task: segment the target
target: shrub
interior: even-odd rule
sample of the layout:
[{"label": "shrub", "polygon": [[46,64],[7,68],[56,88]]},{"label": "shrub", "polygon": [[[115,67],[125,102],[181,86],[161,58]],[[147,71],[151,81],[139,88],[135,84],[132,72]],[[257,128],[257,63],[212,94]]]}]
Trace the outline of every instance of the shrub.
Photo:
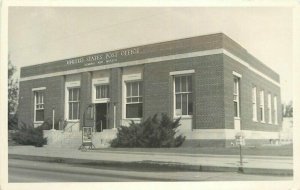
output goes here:
[{"label": "shrub", "polygon": [[19,130],[12,134],[12,140],[13,140],[17,143],[23,145],[32,145],[37,147],[41,147],[46,144],[47,144],[47,139],[45,138],[43,138],[43,128],[41,127],[34,128],[33,126],[30,126],[23,123],[23,124]]},{"label": "shrub", "polygon": [[16,113],[14,114],[8,114],[8,130],[14,130],[18,129],[18,114]]},{"label": "shrub", "polygon": [[149,148],[168,147],[178,147],[184,142],[185,138],[181,135],[176,135],[176,130],[180,125],[180,117],[174,121],[165,114],[161,114],[161,119],[158,118],[156,113],[153,117],[149,117],[148,119],[141,123],[135,123],[132,121],[128,127],[124,126],[119,127],[118,130],[117,137],[111,141],[111,147],[145,147]]}]

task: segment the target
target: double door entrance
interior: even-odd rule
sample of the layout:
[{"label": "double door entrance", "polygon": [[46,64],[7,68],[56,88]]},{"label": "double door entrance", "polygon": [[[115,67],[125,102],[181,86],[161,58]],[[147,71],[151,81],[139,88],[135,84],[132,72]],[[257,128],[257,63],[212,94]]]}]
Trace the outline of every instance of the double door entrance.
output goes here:
[{"label": "double door entrance", "polygon": [[109,107],[109,103],[96,103],[95,106],[95,124],[96,132],[100,132],[104,130],[104,129],[108,129],[109,125],[109,118],[108,113]]}]

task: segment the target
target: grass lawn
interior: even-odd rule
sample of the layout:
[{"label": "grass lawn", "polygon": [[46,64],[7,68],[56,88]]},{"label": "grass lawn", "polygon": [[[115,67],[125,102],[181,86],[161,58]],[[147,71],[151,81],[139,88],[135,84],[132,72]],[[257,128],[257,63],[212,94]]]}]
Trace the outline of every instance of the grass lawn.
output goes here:
[{"label": "grass lawn", "polygon": [[[186,147],[181,147],[177,148],[109,148],[104,150],[112,151],[116,151],[137,152],[152,152],[173,153],[198,154],[206,154],[227,155],[239,155],[239,148],[237,147],[229,147],[225,148],[213,147],[192,147],[194,148]],[[248,155],[269,156],[293,156],[293,146],[291,143],[290,145],[272,146],[247,147],[242,148],[243,155]]]}]

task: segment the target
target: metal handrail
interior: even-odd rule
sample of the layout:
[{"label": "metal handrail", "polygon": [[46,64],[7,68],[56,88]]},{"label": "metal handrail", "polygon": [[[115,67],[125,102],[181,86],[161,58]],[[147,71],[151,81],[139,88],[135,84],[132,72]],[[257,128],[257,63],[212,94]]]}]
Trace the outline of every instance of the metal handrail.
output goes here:
[{"label": "metal handrail", "polygon": [[66,120],[63,120],[63,125],[64,123],[63,127],[64,125],[63,129],[63,133],[64,131],[65,133],[66,129],[71,129],[72,132],[72,128],[76,123],[77,125],[77,122],[73,123],[74,124],[67,126],[66,124],[65,126]]}]

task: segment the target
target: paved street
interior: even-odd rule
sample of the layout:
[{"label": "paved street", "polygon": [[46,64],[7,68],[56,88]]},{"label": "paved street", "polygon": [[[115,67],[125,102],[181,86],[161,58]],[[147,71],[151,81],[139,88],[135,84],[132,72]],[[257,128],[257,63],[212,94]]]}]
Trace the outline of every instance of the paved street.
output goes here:
[{"label": "paved street", "polygon": [[[128,152],[106,151],[104,148],[103,151],[93,151],[83,152],[76,149],[58,148],[48,147],[38,148],[30,146],[12,146],[14,147],[9,147],[8,152],[10,154],[15,154],[23,156],[39,156],[43,157],[48,158],[58,157],[68,159],[87,159],[93,161],[112,161],[128,163],[133,162],[151,162],[170,163],[187,164],[223,167],[235,167],[239,166],[239,155],[215,155],[193,154],[183,154],[163,153],[147,152],[149,153],[133,152]],[[243,168],[280,169],[288,169],[292,170],[293,166],[293,161],[292,157],[259,156],[245,156],[243,160],[244,160]]]},{"label": "paved street", "polygon": [[221,181],[219,180],[230,181],[240,180],[244,181],[259,180],[291,180],[292,177],[257,175],[249,175],[232,172],[196,172],[154,171],[142,169],[123,169],[107,167],[98,167],[96,168],[92,166],[79,165],[59,163],[53,163],[32,161],[13,159],[9,159],[9,182],[103,182],[119,182],[126,181],[130,182],[139,181]]}]

